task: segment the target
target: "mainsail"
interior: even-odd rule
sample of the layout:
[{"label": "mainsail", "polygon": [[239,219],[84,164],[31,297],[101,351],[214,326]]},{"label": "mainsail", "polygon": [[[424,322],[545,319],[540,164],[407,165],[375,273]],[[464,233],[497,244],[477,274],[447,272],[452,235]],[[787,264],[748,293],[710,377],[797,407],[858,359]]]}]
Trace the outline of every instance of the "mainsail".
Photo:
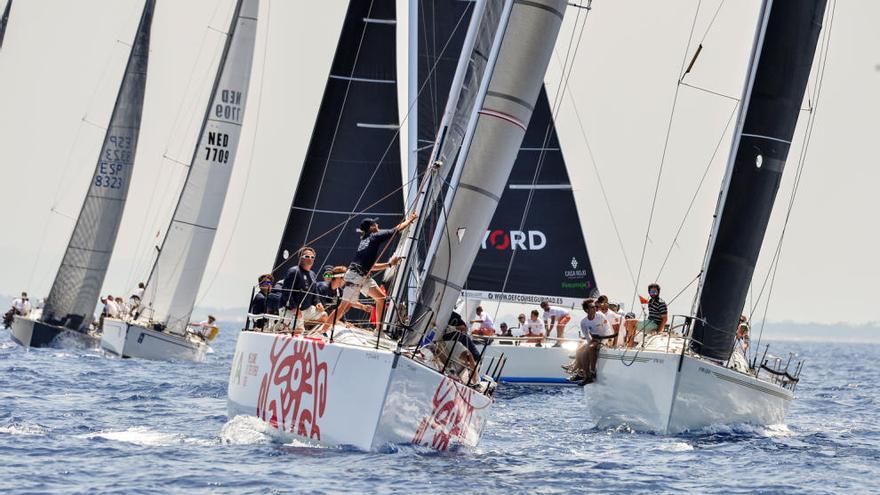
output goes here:
[{"label": "mainsail", "polygon": [[726,360],[732,351],[738,319],[743,308],[791,144],[817,46],[827,0],[776,0],[764,2],[754,46],[723,189],[719,201],[697,301],[696,314],[699,318],[693,330],[694,347],[697,352],[710,358]]},{"label": "mainsail", "polygon": [[144,303],[149,309],[147,313],[155,322],[164,323],[169,332],[183,333],[190,317],[214,239],[236,156],[247,98],[256,34],[259,0],[238,0],[235,8],[195,149],[175,211],[147,283]]},{"label": "mainsail", "polygon": [[7,26],[13,0],[8,0],[3,13],[1,18],[0,16],[0,48],[2,48]]},{"label": "mainsail", "polygon": [[[151,25],[156,0],[147,0],[138,27],[95,170],[60,266],[53,283],[43,313],[43,320],[77,330],[89,324],[104,280],[117,235],[127,196],[138,142],[146,83]],[[0,25],[4,27],[10,3]]]},{"label": "mainsail", "polygon": [[439,165],[434,180],[449,185],[423,197],[429,209],[442,204],[440,211],[432,215],[423,215],[416,230],[418,239],[431,238],[427,251],[411,250],[407,265],[419,267],[418,282],[420,287],[410,323],[415,331],[409,335],[417,338],[434,321],[445,323],[462,289],[509,176],[524,136],[539,94],[566,5],[565,0],[515,1],[485,1],[477,5],[447,105],[447,116],[438,136],[434,157]]},{"label": "mainsail", "polygon": [[383,227],[392,226],[401,219],[403,212],[399,147],[395,32],[396,31],[395,0],[351,0],[346,15],[312,135],[287,221],[273,266],[276,280],[283,278],[289,268],[296,265],[295,251],[307,243],[317,251],[317,265],[348,265],[360,241],[354,230],[363,217],[376,217]]}]

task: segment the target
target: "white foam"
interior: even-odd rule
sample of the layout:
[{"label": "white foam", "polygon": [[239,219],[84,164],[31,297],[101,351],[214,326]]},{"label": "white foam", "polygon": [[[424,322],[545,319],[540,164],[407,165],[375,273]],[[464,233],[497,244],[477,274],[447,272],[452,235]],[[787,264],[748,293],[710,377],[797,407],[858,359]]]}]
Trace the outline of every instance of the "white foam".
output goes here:
[{"label": "white foam", "polygon": [[241,415],[233,418],[225,423],[219,434],[222,443],[236,445],[263,444],[272,442],[272,438],[269,432],[271,428],[264,422],[256,417]]},{"label": "white foam", "polygon": [[0,427],[0,434],[5,434],[23,436],[42,436],[48,434],[48,428],[36,424],[26,423],[14,423]]},{"label": "white foam", "polygon": [[104,431],[82,435],[82,438],[102,438],[108,440],[134,444],[142,446],[166,446],[186,444],[194,444],[209,445],[214,443],[204,439],[189,438],[182,434],[176,433],[169,433],[156,431],[145,427],[140,426],[131,428],[121,431]]},{"label": "white foam", "polygon": [[660,445],[658,449],[665,452],[680,452],[693,451],[695,447],[685,442],[674,442],[672,443],[664,444]]}]

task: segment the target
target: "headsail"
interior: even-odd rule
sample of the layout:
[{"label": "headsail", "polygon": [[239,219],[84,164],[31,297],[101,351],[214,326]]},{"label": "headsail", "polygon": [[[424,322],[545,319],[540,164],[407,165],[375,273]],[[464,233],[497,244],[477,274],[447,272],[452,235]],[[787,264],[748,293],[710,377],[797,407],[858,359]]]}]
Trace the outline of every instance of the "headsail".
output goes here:
[{"label": "headsail", "polygon": [[10,13],[13,0],[8,0],[3,12],[2,17],[0,17],[0,49],[2,49],[3,42],[5,37],[6,30],[8,23]]},{"label": "headsail", "polygon": [[795,129],[817,46],[827,0],[777,0],[764,2],[744,93],[736,132],[722,192],[698,295],[696,314],[703,319],[696,322],[693,332],[695,350],[707,357],[726,360],[732,351],[738,319],[744,305],[782,175]]},{"label": "headsail", "polygon": [[297,263],[292,253],[307,243],[317,251],[316,266],[349,264],[360,239],[353,231],[363,217],[377,217],[382,227],[396,224],[403,215],[398,125],[395,0],[351,0],[346,15],[316,121],[273,269],[276,280],[283,278],[287,270]]},{"label": "headsail", "polygon": [[181,334],[185,329],[192,311],[214,239],[236,156],[247,98],[256,34],[259,0],[238,0],[236,5],[200,132],[184,185],[169,227],[147,283],[144,304],[149,309],[147,313],[154,321],[164,323],[169,331]]},{"label": "headsail", "polygon": [[47,299],[42,319],[76,329],[89,324],[104,280],[117,235],[131,180],[141,121],[147,73],[151,25],[156,0],[147,0],[138,27],[95,170],[69,242]]},{"label": "headsail", "polygon": [[[547,94],[542,87],[519,154],[465,286],[465,294],[469,297],[523,303],[536,303],[548,298],[555,304],[569,305],[596,292],[596,283],[577,211],[566,165],[559,143]],[[417,87],[421,89],[417,104],[418,140],[409,144],[412,149],[418,149],[418,172],[423,171],[430,158],[431,145],[437,132],[454,73],[456,60],[461,51],[473,3],[456,0],[418,0],[417,22],[418,56]],[[531,193],[532,199],[528,213],[525,207]],[[410,175],[416,171],[411,160]]]},{"label": "headsail", "polygon": [[[462,289],[508,178],[521,144],[543,81],[566,5],[565,0],[519,1],[484,1],[485,9],[476,11],[467,38],[459,67],[447,107],[447,125],[439,131],[435,155],[442,164],[436,180],[450,185],[440,200],[442,207],[439,216],[420,218],[418,237],[427,232],[429,223],[436,221],[427,251],[407,260],[408,265],[415,263],[420,267],[418,299],[412,315],[413,336],[418,337],[434,320],[445,323]],[[438,203],[429,195],[426,202]]]}]

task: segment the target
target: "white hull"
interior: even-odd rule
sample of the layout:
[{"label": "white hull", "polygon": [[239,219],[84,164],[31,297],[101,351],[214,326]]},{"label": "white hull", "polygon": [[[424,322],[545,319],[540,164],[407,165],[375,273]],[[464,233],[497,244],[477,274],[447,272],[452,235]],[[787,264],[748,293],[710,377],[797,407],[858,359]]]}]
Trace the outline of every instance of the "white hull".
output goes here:
[{"label": "white hull", "polygon": [[523,345],[516,345],[502,344],[495,342],[486,347],[482,357],[481,372],[487,374],[493,371],[502,355],[506,358],[506,362],[501,370],[500,382],[537,385],[556,384],[569,384],[568,377],[561,367],[570,363],[573,358],[578,342],[565,342],[562,347]]},{"label": "white hull", "polygon": [[58,326],[47,324],[31,316],[27,317],[15,316],[10,330],[10,334],[13,341],[25,347],[48,347],[54,345],[59,337],[63,338],[68,337],[75,339],[78,344],[84,345],[90,347],[97,347],[98,337],[90,333],[85,333]]},{"label": "white hull", "polygon": [[208,344],[186,337],[157,331],[136,323],[131,323],[121,320],[109,318],[105,318],[103,325],[103,332],[100,346],[109,353],[126,358],[137,358],[153,360],[175,360],[199,362],[204,362],[209,348]]},{"label": "white hull", "polygon": [[330,446],[352,446],[361,450],[377,450],[389,445],[412,444],[443,450],[457,446],[475,446],[479,440],[493,400],[426,366],[388,350],[301,337],[244,331],[238,338],[228,388],[228,416],[246,415],[258,417],[283,434],[293,436],[315,444]]},{"label": "white hull", "polygon": [[748,424],[759,425],[782,424],[794,393],[780,386],[690,355],[663,351],[603,348],[600,352],[596,382],[584,387],[586,401],[598,426],[604,428],[625,424],[636,430],[670,434],[699,429],[714,425]]}]

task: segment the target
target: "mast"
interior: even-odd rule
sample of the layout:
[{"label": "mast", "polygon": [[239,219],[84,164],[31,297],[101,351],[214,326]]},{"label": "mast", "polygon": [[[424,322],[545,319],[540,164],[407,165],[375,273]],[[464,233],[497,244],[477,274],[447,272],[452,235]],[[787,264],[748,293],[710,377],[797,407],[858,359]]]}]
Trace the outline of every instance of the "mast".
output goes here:
[{"label": "mast", "polygon": [[803,99],[817,46],[827,0],[764,0],[738,119],[738,124],[718,205],[699,287],[695,314],[699,317],[693,329],[694,351],[710,358],[726,361],[732,350],[738,320],[745,303],[749,287],[781,180]]},{"label": "mast", "polygon": [[148,280],[145,292],[145,306],[151,309],[152,321],[164,324],[171,333],[183,333],[189,320],[212,246],[222,210],[238,146],[246,103],[255,41],[259,0],[237,0],[227,37],[190,165],[176,208]]},{"label": "mast", "polygon": [[1,18],[0,16],[0,49],[2,49],[3,42],[5,35],[9,17],[13,0],[8,0],[3,13]]},{"label": "mast", "polygon": [[317,251],[316,266],[349,264],[360,240],[353,230],[364,217],[375,217],[384,226],[394,226],[403,216],[403,199],[398,131],[399,125],[396,62],[396,0],[350,0],[311,138],[273,267],[275,280],[283,279],[288,269],[296,265],[295,252],[307,243]]},{"label": "mast", "polygon": [[[77,330],[91,323],[92,316],[107,270],[118,232],[130,184],[139,136],[147,74],[151,25],[156,0],[147,0],[138,26],[93,176],[44,308],[43,320]],[[11,3],[9,2],[0,27],[4,27]]]},{"label": "mast", "polygon": [[[450,162],[455,162],[441,201],[429,201],[428,205],[443,206],[435,215],[423,215],[419,220],[416,237],[429,230],[433,231],[427,251],[407,259],[408,264],[415,262],[419,267],[421,284],[411,320],[413,331],[409,340],[417,340],[434,321],[444,325],[461,291],[513,166],[533,110],[562,20],[566,2],[562,0],[547,0],[523,2],[484,1],[485,10],[471,20],[472,26],[479,26],[472,49],[466,45],[462,57],[467,59],[467,73],[458,87],[454,83],[449,105],[457,100],[451,125],[441,130],[434,153],[443,164],[437,175],[440,181],[446,182]],[[456,122],[461,115],[467,116],[467,126],[463,130]],[[428,229],[429,222],[436,222],[436,228]],[[474,105],[461,105],[472,100]]]}]

